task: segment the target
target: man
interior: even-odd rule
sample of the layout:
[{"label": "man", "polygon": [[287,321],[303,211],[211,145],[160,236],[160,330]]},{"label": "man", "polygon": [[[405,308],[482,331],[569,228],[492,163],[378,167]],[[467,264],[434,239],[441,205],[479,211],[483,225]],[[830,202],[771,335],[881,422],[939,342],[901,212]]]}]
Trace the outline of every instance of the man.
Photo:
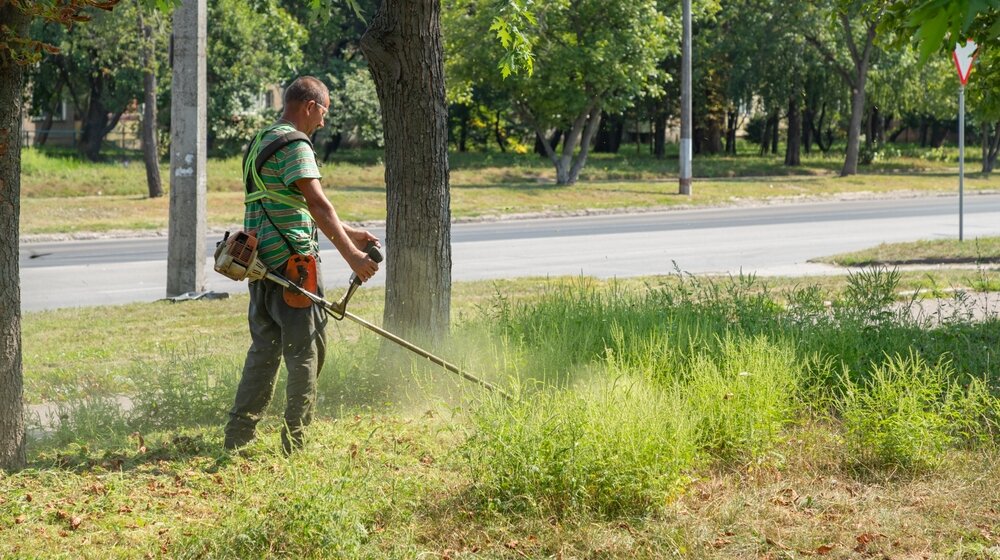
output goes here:
[{"label": "man", "polygon": [[[265,163],[258,174],[254,165],[259,153],[280,136],[297,130],[308,136],[323,126],[330,102],[327,87],[316,78],[305,76],[295,80],[285,91],[283,113],[276,123],[260,132],[249,147],[244,168],[244,183],[249,183],[243,228],[258,238],[259,256],[269,269],[290,277],[313,276],[318,294],[322,296],[322,282],[317,264],[311,269],[307,266],[310,258],[318,259],[318,231],[329,238],[350,267],[363,282],[369,280],[379,268],[364,250],[369,242],[380,244],[373,234],[343,224],[321,188],[319,172],[311,146],[305,141],[294,141],[277,150]],[[283,355],[288,373],[282,447],[287,454],[302,446],[302,430],[310,423],[316,396],[317,377],[324,361],[326,316],[319,306],[298,302],[278,284],[264,279],[249,283],[250,300],[248,318],[252,341],[225,433],[225,449],[238,449],[254,439],[255,428],[272,397],[280,361]]]}]

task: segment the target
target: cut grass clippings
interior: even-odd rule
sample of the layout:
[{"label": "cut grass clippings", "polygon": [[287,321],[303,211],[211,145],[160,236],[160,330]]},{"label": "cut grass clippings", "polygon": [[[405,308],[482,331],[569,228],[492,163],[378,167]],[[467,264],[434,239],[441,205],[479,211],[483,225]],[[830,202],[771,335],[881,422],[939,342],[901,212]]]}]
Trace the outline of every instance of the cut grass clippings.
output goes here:
[{"label": "cut grass clippings", "polygon": [[961,241],[955,239],[923,240],[912,242],[883,244],[864,250],[830,256],[811,260],[817,262],[856,267],[879,265],[940,264],[993,264],[1000,263],[1000,237],[978,237]]}]

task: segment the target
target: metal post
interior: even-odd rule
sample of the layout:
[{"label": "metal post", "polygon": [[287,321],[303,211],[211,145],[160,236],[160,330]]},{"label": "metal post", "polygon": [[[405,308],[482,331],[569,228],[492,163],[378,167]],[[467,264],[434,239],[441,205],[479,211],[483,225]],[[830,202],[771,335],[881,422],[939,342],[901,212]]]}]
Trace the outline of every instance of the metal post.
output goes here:
[{"label": "metal post", "polygon": [[679,195],[692,195],[692,72],[691,61],[692,56],[691,43],[691,0],[683,0],[683,23],[681,83],[681,126],[679,176]]},{"label": "metal post", "polygon": [[186,293],[203,291],[205,283],[206,185],[207,100],[206,83],[206,25],[207,17],[206,0],[184,0],[174,13],[172,49],[173,77],[171,108],[171,149],[167,279],[167,296],[172,297]]},{"label": "metal post", "polygon": [[963,241],[964,237],[964,230],[963,226],[964,216],[964,158],[965,144],[964,140],[965,132],[965,85],[959,87],[959,192],[959,241]]}]

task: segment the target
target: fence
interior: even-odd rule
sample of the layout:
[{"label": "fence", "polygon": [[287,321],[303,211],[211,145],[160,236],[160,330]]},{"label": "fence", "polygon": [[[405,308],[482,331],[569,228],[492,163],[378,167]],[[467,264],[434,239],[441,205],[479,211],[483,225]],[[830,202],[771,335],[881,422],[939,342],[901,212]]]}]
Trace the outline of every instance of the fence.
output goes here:
[{"label": "fence", "polygon": [[[137,123],[123,121],[104,138],[103,148],[116,148],[124,150],[141,150],[141,131]],[[58,128],[54,127],[47,132],[45,146],[78,147],[81,141],[81,131],[74,129]],[[45,131],[40,130],[33,127],[26,127],[22,130],[21,139],[22,147],[36,146],[39,136],[46,135]]]}]

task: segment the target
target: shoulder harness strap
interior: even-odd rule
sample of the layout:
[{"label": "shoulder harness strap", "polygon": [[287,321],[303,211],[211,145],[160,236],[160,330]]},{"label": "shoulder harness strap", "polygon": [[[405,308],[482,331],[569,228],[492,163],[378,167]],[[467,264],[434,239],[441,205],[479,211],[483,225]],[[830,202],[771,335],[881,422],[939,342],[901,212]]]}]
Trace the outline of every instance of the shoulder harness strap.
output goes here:
[{"label": "shoulder harness strap", "polygon": [[[301,141],[305,142],[312,148],[310,137],[298,130],[288,132],[281,135],[261,149],[260,145],[267,128],[258,134],[248,147],[243,159],[244,184],[246,192],[245,203],[248,204],[266,198],[303,210],[307,210],[307,205],[303,202],[290,197],[273,192],[267,189],[259,175],[265,163],[280,149],[294,142]],[[257,153],[251,168],[249,159],[252,153]]]}]

